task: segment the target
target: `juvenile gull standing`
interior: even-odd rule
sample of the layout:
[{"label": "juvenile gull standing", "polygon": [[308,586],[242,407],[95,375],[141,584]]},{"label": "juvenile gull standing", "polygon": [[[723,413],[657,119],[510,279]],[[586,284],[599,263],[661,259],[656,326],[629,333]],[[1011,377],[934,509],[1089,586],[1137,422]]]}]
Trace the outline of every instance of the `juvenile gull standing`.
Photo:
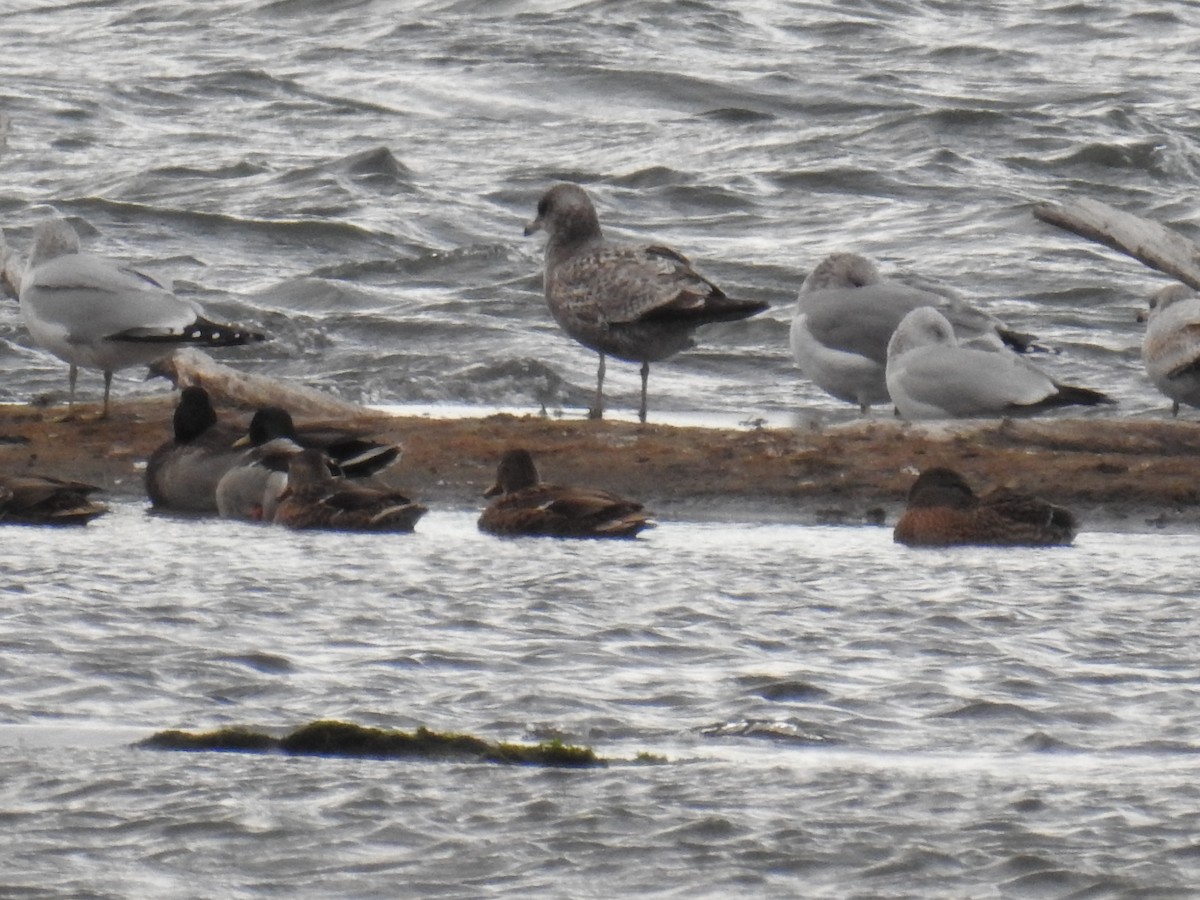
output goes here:
[{"label": "juvenile gull standing", "polygon": [[1183,284],[1173,284],[1161,289],[1150,298],[1148,314],[1138,316],[1147,321],[1142,347],[1142,358],[1148,374],[1155,386],[1172,401],[1172,414],[1177,415],[1181,403],[1200,408],[1200,295]]},{"label": "juvenile gull standing", "polygon": [[948,316],[959,339],[1001,350],[1004,344],[1021,353],[1030,347],[1033,337],[1007,329],[998,319],[960,300],[882,277],[872,261],[853,252],[832,253],[812,270],[801,285],[790,332],[790,346],[798,366],[814,384],[837,399],[856,404],[864,414],[871,405],[889,402],[885,374],[888,341],[903,317],[918,306],[933,306]]},{"label": "juvenile gull standing", "polygon": [[103,371],[105,385],[102,417],[108,413],[112,375],[115,370],[148,363],[182,344],[221,346],[244,344],[265,339],[262,334],[207,320],[199,306],[180,299],[146,275],[102,257],[80,252],[79,238],[69,222],[58,218],[41,221],[35,229],[33,246],[21,284],[19,296],[22,317],[35,342],[69,364],[69,407],[73,405],[78,367]]},{"label": "juvenile gull standing", "polygon": [[692,334],[700,325],[746,318],[767,309],[766,302],[732,299],[693,269],[687,259],[674,250],[658,245],[619,246],[605,241],[595,210],[586,192],[576,184],[562,183],[552,186],[538,202],[536,218],[524,228],[527,236],[543,229],[547,232],[544,280],[545,296],[554,318],[568,335],[599,354],[596,397],[589,417],[601,418],[603,410],[603,385],[606,355],[641,364],[641,398],[639,420],[646,421],[649,366],[693,345]]},{"label": "juvenile gull standing", "polygon": [[1101,392],[1058,383],[1021,356],[960,344],[948,319],[933,307],[921,307],[907,314],[891,337],[888,347],[886,374],[887,388],[899,414],[907,419],[998,416],[1035,412],[1062,406],[1109,404],[1115,402]]}]

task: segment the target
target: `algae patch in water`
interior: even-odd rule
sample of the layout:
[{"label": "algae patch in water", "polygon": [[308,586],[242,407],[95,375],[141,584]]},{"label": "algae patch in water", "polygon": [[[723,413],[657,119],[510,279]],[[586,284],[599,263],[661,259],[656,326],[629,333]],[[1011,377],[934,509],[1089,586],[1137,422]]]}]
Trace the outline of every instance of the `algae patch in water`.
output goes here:
[{"label": "algae patch in water", "polygon": [[415,732],[382,729],[335,721],[324,720],[311,723],[279,738],[241,728],[227,728],[208,732],[194,733],[172,730],[156,733],[136,745],[144,748],[187,751],[281,752],[288,755],[359,757],[383,759],[468,760],[501,764],[583,768],[606,766],[608,761],[597,756],[590,748],[567,745],[558,740],[532,745],[488,741],[471,735],[435,732],[422,727]]},{"label": "algae patch in water", "polygon": [[242,728],[233,727],[198,733],[193,733],[176,730],[170,730],[157,733],[138,743],[138,746],[169,750],[194,751],[266,752],[277,748],[279,743],[278,739]]}]

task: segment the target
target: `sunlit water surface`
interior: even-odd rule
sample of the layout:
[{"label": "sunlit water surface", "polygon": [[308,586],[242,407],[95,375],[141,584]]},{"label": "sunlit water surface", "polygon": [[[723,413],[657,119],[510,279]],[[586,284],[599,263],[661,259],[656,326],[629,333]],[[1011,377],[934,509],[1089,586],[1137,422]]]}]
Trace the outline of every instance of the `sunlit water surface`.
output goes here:
[{"label": "sunlit water surface", "polygon": [[[3,695],[0,701],[0,808],[8,835],[3,882],[11,896],[271,896],[282,894],[365,896],[615,895],[934,896],[1187,896],[1199,874],[1199,670],[1190,651],[1200,637],[1189,589],[1192,536],[1084,534],[1073,549],[916,551],[894,546],[886,529],[666,521],[638,540],[602,543],[493,538],[476,532],[473,511],[432,511],[414,535],[350,536],[149,515],[140,504],[118,503],[112,515],[80,530],[6,529],[0,550]],[[388,727],[460,730],[499,740],[565,739],[622,762],[588,771],[155,752],[130,746],[155,730],[244,724],[278,733],[323,716]],[[666,757],[660,765],[628,763],[643,751]]]}]

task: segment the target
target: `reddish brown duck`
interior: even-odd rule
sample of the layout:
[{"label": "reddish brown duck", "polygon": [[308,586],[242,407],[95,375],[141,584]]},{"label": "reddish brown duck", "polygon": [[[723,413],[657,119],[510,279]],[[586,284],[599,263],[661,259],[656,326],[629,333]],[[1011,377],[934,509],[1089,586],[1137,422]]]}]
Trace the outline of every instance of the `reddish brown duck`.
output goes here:
[{"label": "reddish brown duck", "polygon": [[922,472],[909,491],[906,509],[895,526],[894,541],[911,546],[943,547],[957,545],[1034,546],[1066,545],[1071,543],[1077,530],[1076,518],[1067,510],[1031,496],[1000,488],[978,497],[958,473],[950,469],[939,467]]},{"label": "reddish brown duck", "polygon": [[334,477],[329,471],[329,458],[319,449],[307,449],[295,455],[289,465],[287,487],[280,496],[274,519],[276,523],[299,529],[411,532],[427,508],[390,489],[375,487]]},{"label": "reddish brown duck", "polygon": [[505,453],[499,465],[496,483],[484,496],[497,498],[481,513],[478,525],[481,530],[495,534],[567,537],[631,537],[654,524],[640,503],[622,498],[608,491],[592,488],[559,486],[541,483],[532,455],[525,449],[514,449]]},{"label": "reddish brown duck", "polygon": [[100,489],[85,483],[44,476],[25,475],[21,476],[0,476],[0,524],[65,525],[82,525],[108,511],[105,505],[89,499],[89,495]]}]

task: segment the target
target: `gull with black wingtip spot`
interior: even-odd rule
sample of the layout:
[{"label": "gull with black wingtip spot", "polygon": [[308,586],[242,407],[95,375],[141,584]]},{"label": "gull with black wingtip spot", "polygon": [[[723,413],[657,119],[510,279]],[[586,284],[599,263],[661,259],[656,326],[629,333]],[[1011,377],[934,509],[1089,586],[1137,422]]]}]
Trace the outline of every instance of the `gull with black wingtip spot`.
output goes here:
[{"label": "gull with black wingtip spot", "polygon": [[21,315],[35,343],[69,364],[69,408],[73,407],[78,368],[103,371],[105,385],[102,418],[107,416],[113,371],[148,363],[182,345],[231,346],[265,340],[261,333],[208,320],[198,305],[181,299],[148,276],[103,257],[81,252],[78,235],[67,220],[57,218],[41,221],[35,229],[33,246],[19,292]]}]

